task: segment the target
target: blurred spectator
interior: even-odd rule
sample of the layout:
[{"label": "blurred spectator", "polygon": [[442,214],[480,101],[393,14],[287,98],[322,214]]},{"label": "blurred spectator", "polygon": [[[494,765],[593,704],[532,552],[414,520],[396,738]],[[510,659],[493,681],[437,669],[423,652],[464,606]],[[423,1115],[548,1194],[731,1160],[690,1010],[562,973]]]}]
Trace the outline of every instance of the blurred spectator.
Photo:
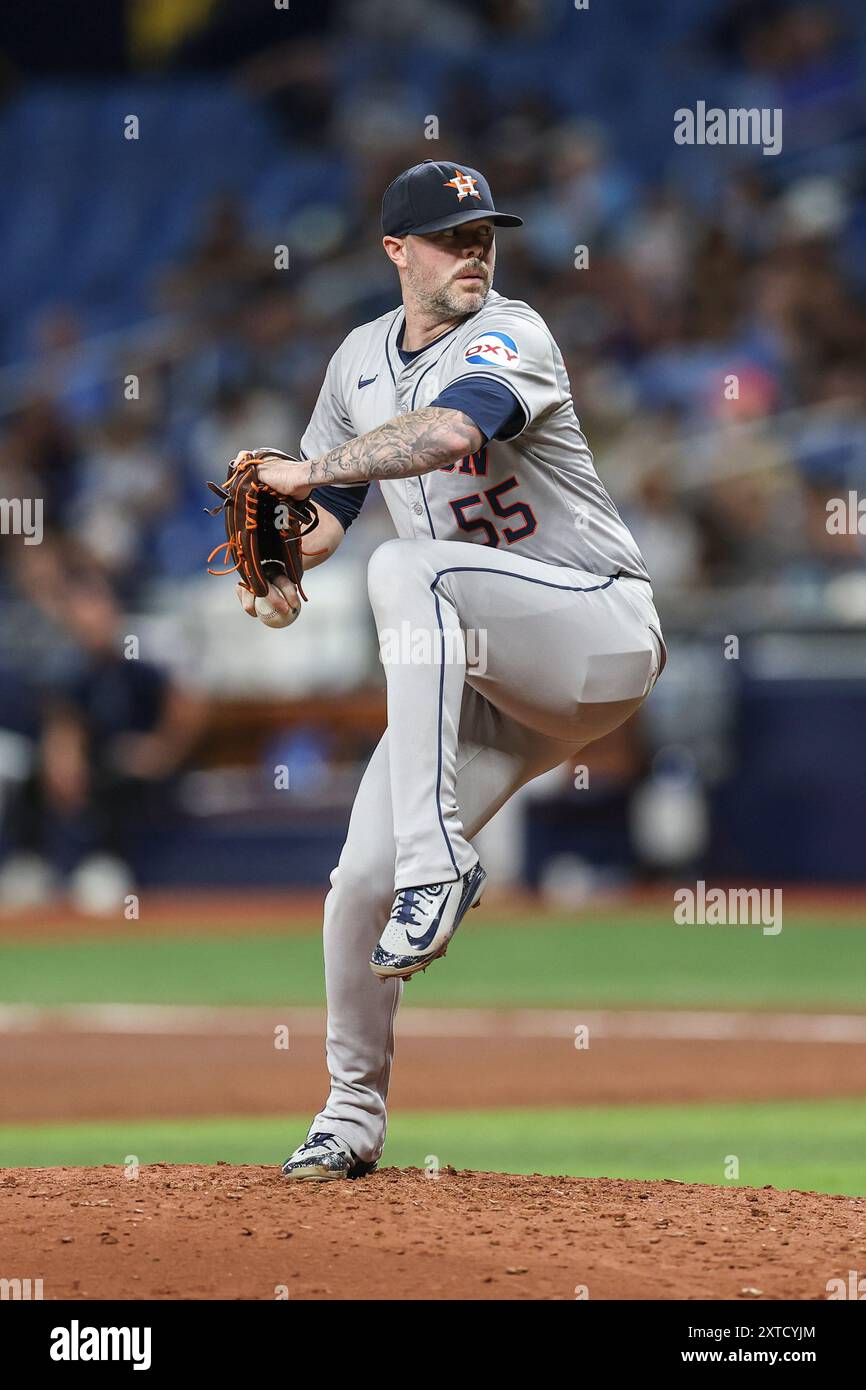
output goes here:
[{"label": "blurred spectator", "polygon": [[205,484],[243,448],[271,445],[285,448],[288,441],[297,439],[303,427],[291,408],[290,401],[274,392],[246,390],[241,386],[225,386],[218,393],[211,409],[195,426],[190,437],[189,464],[195,479]]},{"label": "blurred spectator", "polygon": [[184,264],[169,271],[166,276],[163,291],[164,302],[172,309],[232,325],[232,315],[238,311],[256,285],[273,275],[273,255],[257,247],[248,239],[243,213],[238,201],[227,195],[218,200],[208,213],[201,236]]},{"label": "blurred spectator", "polygon": [[42,690],[38,761],[13,797],[7,813],[7,834],[12,852],[0,880],[0,898],[20,905],[59,874],[71,870],[70,893],[73,901],[82,911],[118,911],[134,880],[128,861],[131,830],[162,823],[171,813],[172,782],[190,752],[201,728],[202,709],[199,700],[183,690],[152,663],[139,657],[132,638],[122,636],[120,612],[106,584],[93,577],[63,585],[41,587],[35,596],[49,619],[61,625],[72,648],[64,677]]},{"label": "blurred spectator", "polygon": [[590,246],[599,253],[619,226],[633,200],[633,186],[627,172],[611,155],[602,129],[593,122],[561,124],[549,141],[543,191],[530,200],[528,215],[532,228],[532,240],[537,258],[560,266],[572,264],[575,242]]},{"label": "blurred spectator", "polygon": [[106,568],[121,574],[143,560],[143,542],[147,527],[173,506],[175,499],[168,460],[152,439],[147,425],[133,409],[128,408],[107,417],[94,435],[80,476],[74,504],[70,510],[70,529],[96,560]]},{"label": "blurred spectator", "polygon": [[46,530],[62,526],[67,516],[67,507],[75,489],[83,443],[70,425],[63,420],[53,401],[43,398],[26,400],[9,420],[5,434],[0,441],[0,495],[7,498],[34,498],[42,501]]}]

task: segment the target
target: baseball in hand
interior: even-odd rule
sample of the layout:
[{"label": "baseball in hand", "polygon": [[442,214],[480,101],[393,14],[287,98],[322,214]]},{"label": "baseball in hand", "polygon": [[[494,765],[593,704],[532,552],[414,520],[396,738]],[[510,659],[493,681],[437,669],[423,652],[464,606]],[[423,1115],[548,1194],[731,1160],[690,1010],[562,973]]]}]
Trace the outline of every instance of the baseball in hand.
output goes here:
[{"label": "baseball in hand", "polygon": [[256,615],[266,626],[276,629],[281,629],[289,626],[298,618],[301,608],[301,604],[296,591],[289,591],[287,587],[281,587],[280,591],[288,604],[288,611],[281,611],[274,607],[272,596],[276,591],[271,584],[266,597],[256,597],[255,602]]}]

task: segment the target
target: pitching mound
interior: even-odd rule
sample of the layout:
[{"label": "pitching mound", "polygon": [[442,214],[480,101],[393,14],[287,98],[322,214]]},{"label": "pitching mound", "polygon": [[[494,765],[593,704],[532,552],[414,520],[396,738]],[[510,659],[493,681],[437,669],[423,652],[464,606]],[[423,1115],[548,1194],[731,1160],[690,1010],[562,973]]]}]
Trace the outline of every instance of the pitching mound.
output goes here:
[{"label": "pitching mound", "polygon": [[583,1285],[591,1299],[827,1298],[827,1280],[863,1266],[866,1198],[659,1183],[444,1171],[434,1180],[418,1170],[386,1169],[363,1181],[290,1185],[271,1168],[218,1166],[151,1165],[130,1180],[119,1167],[9,1170],[0,1179],[0,1240],[7,1277],[42,1279],[44,1298],[290,1298],[573,1299]]}]

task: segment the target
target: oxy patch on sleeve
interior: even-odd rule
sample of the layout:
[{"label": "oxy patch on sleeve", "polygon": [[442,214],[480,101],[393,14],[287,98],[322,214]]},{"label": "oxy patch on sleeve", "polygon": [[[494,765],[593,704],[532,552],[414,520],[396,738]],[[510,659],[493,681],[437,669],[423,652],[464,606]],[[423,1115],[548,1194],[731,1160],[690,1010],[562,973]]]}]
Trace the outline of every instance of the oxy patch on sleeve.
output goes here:
[{"label": "oxy patch on sleeve", "polygon": [[470,342],[464,353],[464,361],[474,365],[490,365],[513,369],[520,365],[520,353],[517,343],[510,335],[498,330],[488,330],[482,332]]}]

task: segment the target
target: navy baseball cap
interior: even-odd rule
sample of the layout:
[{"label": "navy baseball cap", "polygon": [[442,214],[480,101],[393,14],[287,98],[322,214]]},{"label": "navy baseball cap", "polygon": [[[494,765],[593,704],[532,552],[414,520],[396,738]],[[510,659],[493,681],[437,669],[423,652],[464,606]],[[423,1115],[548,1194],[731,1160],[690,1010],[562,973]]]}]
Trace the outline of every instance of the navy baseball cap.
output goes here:
[{"label": "navy baseball cap", "polygon": [[398,237],[430,233],[484,217],[498,226],[521,226],[524,220],[517,216],[496,211],[489,185],[477,170],[447,161],[425,160],[400,174],[385,191],[382,206],[382,234]]}]

